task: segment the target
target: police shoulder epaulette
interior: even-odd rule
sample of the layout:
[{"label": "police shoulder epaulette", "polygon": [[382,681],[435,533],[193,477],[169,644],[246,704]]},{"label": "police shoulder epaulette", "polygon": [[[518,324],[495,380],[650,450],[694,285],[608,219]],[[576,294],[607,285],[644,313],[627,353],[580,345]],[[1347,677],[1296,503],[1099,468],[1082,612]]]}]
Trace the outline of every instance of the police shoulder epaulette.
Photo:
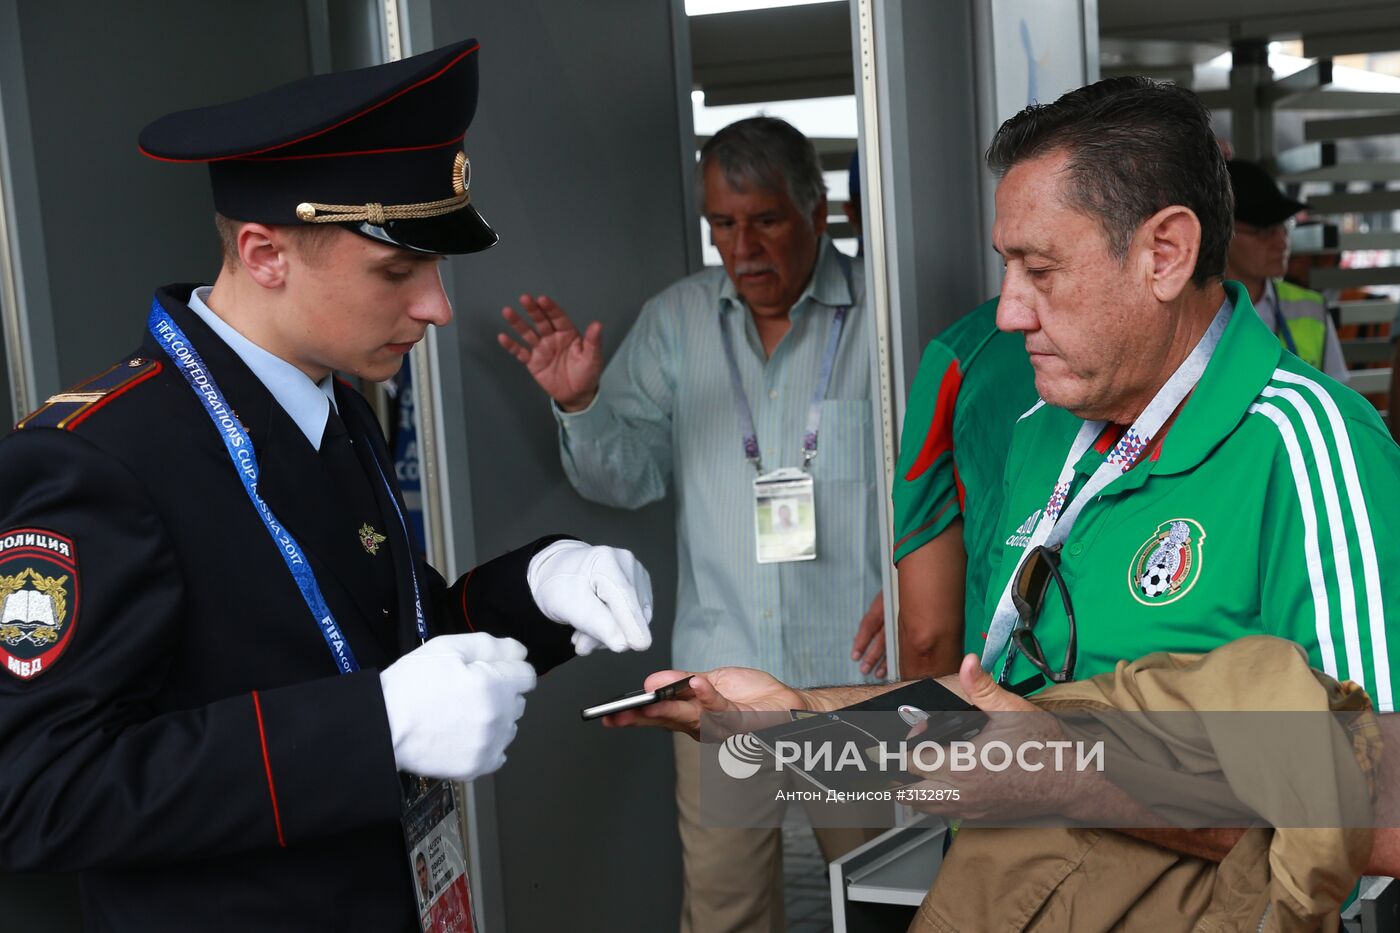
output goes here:
[{"label": "police shoulder epaulette", "polygon": [[113,399],[159,373],[163,367],[160,361],[138,356],[122,360],[106,370],[58,394],[52,396],[39,408],[16,424],[17,429],[44,427],[71,430]]}]

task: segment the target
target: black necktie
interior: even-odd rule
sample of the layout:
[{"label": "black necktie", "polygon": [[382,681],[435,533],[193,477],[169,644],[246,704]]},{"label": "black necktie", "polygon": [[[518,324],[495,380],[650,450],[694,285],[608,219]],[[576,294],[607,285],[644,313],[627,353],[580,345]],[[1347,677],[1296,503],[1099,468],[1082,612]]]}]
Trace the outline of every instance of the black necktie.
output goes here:
[{"label": "black necktie", "polygon": [[319,449],[324,457],[328,448],[342,446],[349,447],[349,436],[348,431],[335,406],[328,401],[328,414]]},{"label": "black necktie", "polygon": [[[320,457],[334,479],[342,500],[349,507],[347,512],[354,515],[356,529],[361,524],[368,524],[380,530],[382,524],[373,487],[356,452],[353,441],[335,406],[330,406],[320,448]],[[347,513],[347,520],[353,516]]]},{"label": "black necktie", "polygon": [[363,572],[368,572],[378,595],[379,609],[382,615],[394,616],[396,601],[393,562],[385,536],[386,532],[372,482],[355,450],[355,443],[335,407],[330,406],[319,453],[346,507],[340,514],[332,517],[337,535],[356,535],[356,549],[365,562]]},{"label": "black necktie", "polygon": [[363,513],[360,519],[377,525],[378,511],[372,491],[346,426],[333,405],[330,405],[320,447],[320,457],[333,476],[343,499],[358,513]]}]

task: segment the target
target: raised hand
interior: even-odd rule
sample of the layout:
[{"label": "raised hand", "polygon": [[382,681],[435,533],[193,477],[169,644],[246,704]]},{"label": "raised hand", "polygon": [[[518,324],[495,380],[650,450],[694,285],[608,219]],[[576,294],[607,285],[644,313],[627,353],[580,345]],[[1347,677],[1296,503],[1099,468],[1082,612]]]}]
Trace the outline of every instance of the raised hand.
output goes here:
[{"label": "raised hand", "polygon": [[547,297],[522,294],[519,301],[529,319],[528,323],[513,307],[504,307],[501,314],[515,333],[514,337],[505,333],[498,334],[498,343],[525,366],[537,383],[564,411],[576,411],[587,407],[595,396],[603,367],[601,340],[602,323],[594,321],[581,333],[560,306]]}]

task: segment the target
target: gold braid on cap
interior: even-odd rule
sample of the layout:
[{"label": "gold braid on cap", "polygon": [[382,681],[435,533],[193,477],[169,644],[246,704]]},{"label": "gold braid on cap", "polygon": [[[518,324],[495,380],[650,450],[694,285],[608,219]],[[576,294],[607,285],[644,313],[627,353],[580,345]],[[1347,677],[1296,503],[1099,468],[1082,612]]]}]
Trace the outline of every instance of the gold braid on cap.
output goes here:
[{"label": "gold braid on cap", "polygon": [[409,204],[387,205],[375,202],[356,205],[325,204],[312,202],[300,202],[295,209],[296,218],[306,223],[334,223],[362,221],[381,227],[389,220],[420,219],[441,216],[458,210],[470,203],[470,163],[464,152],[458,152],[453,165],[453,197],[435,201]]}]

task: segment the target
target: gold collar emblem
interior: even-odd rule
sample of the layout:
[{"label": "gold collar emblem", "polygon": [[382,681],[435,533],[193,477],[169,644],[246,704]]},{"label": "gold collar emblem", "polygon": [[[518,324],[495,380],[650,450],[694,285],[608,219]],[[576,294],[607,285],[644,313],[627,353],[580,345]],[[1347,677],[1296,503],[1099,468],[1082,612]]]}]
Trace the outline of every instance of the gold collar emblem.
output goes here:
[{"label": "gold collar emblem", "polygon": [[387,538],[379,533],[369,524],[365,522],[358,531],[359,538],[361,543],[369,555],[377,555],[379,547]]}]

